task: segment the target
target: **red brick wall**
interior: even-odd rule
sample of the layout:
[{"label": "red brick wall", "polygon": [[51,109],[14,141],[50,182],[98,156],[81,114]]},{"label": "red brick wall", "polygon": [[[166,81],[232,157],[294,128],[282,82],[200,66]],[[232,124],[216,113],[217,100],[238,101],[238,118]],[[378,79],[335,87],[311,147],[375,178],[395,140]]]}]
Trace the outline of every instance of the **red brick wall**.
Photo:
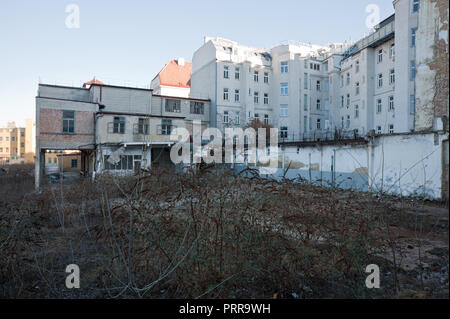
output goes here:
[{"label": "red brick wall", "polygon": [[94,113],[86,111],[75,111],[75,133],[71,134],[63,133],[62,122],[63,110],[47,109],[40,108],[40,120],[39,124],[40,130],[40,134],[39,139],[41,148],[54,149],[71,149],[86,148],[86,144],[94,144]]}]

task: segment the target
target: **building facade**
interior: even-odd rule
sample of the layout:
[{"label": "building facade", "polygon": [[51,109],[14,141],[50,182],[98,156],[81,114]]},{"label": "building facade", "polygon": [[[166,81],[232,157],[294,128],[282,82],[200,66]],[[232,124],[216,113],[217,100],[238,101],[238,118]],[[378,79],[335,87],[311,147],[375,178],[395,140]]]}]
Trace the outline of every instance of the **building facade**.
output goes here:
[{"label": "building facade", "polygon": [[183,127],[192,132],[193,121],[199,121],[205,129],[209,124],[209,100],[155,95],[151,89],[116,86],[92,83],[89,87],[69,87],[40,84],[36,101],[36,116],[37,120],[36,143],[36,187],[40,185],[40,178],[44,173],[46,154],[49,150],[64,151],[80,151],[80,171],[82,175],[97,174],[106,171],[114,173],[129,173],[142,168],[147,169],[155,165],[171,165],[169,158],[170,146],[175,143],[169,136],[175,127]]},{"label": "building facade", "polygon": [[33,139],[32,138],[34,134],[34,123],[32,119],[26,119],[26,128],[17,127],[15,122],[9,122],[6,128],[0,128],[0,165],[33,163],[34,161]]},{"label": "building facade", "polygon": [[269,49],[252,48],[227,39],[206,37],[203,45],[194,53],[191,82],[191,95],[211,99],[211,125],[222,129],[228,126],[246,126],[254,117],[279,129],[280,138],[291,140],[309,140],[343,138],[352,138],[369,134],[389,134],[428,130],[444,130],[448,124],[448,3],[428,0],[397,0],[393,2],[395,13],[379,23],[370,35],[354,43],[339,43],[323,46],[288,42]]}]

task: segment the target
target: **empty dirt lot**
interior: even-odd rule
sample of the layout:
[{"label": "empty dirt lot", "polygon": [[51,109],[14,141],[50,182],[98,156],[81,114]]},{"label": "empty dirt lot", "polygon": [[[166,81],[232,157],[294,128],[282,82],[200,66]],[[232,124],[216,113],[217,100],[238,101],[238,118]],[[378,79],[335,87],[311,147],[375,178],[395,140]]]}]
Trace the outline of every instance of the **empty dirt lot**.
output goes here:
[{"label": "empty dirt lot", "polygon": [[[0,173],[0,297],[7,298],[273,298],[400,298],[448,298],[448,209],[445,204],[316,187],[296,181],[285,180],[281,182],[235,176],[226,171],[208,170],[181,174],[160,170],[143,173],[139,176],[122,177],[102,176],[93,183],[88,179],[47,183],[39,194],[33,191],[32,167],[19,166]],[[65,285],[65,267],[70,264],[80,265],[81,289],[68,290]],[[381,274],[380,289],[367,289],[365,267],[370,264],[378,264]]]}]

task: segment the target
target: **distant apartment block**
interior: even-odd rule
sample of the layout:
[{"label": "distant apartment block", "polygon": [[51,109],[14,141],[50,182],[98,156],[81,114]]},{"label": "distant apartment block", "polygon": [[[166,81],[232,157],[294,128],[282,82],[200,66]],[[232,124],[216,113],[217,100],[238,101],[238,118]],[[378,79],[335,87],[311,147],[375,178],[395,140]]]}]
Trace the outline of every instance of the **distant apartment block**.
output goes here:
[{"label": "distant apartment block", "polygon": [[16,164],[33,163],[34,161],[33,139],[34,131],[34,122],[30,119],[26,119],[26,128],[17,127],[15,122],[9,122],[6,128],[0,128],[0,165],[11,164]]}]

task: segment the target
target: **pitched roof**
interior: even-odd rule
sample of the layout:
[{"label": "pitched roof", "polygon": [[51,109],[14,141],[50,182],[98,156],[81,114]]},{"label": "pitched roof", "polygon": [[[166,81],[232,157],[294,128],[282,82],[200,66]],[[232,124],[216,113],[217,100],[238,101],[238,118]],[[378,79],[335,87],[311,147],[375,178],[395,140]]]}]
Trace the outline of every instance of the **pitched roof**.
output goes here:
[{"label": "pitched roof", "polygon": [[169,86],[185,88],[190,88],[191,77],[192,67],[192,62],[184,62],[184,65],[179,65],[177,60],[171,60],[159,73],[156,77],[159,77],[161,87],[162,86]]},{"label": "pitched roof", "polygon": [[93,80],[86,82],[83,84],[83,87],[85,87],[89,86],[93,84],[104,85],[104,83],[100,81],[98,81],[94,76]]}]

